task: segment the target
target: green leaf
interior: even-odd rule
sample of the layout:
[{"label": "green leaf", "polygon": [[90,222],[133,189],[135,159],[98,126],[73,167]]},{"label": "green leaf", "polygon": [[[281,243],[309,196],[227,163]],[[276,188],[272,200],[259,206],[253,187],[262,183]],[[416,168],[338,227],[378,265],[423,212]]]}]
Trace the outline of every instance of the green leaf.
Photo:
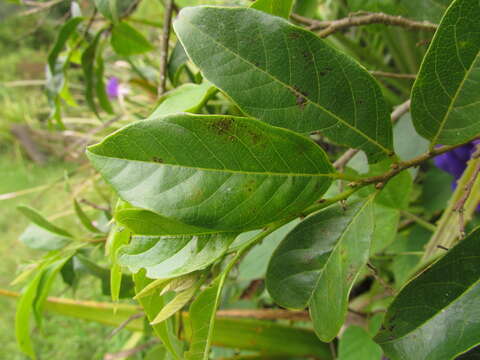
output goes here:
[{"label": "green leaf", "polygon": [[96,79],[95,85],[95,89],[99,103],[102,109],[109,114],[113,114],[114,112],[106,90],[106,86],[104,80],[104,62],[103,58],[100,53],[97,57],[97,64],[95,77]]},{"label": "green leaf", "polygon": [[174,47],[171,53],[168,63],[167,70],[169,79],[176,88],[179,84],[180,75],[182,71],[186,66],[186,62],[188,61],[188,57],[183,47],[180,42],[177,42]]},{"label": "green leaf", "polygon": [[415,127],[418,133],[431,141],[432,146],[436,144],[457,144],[468,141],[480,133],[480,123],[477,118],[480,110],[480,93],[478,89],[480,85],[480,20],[480,4],[478,0],[456,0],[449,7],[435,35],[424,59],[412,91],[412,100],[411,111]]},{"label": "green leaf", "polygon": [[65,237],[71,238],[73,236],[65,230],[58,227],[49,221],[44,217],[36,210],[30,207],[23,205],[16,207],[20,212],[35,224],[40,227],[52,233]]},{"label": "green leaf", "polygon": [[34,224],[30,224],[26,229],[20,236],[20,241],[30,248],[37,250],[42,250],[46,251],[57,250],[62,248],[72,241],[71,237],[68,237],[51,232],[45,229]]},{"label": "green leaf", "polygon": [[85,79],[85,95],[89,108],[98,116],[97,108],[95,102],[94,98],[95,94],[95,60],[98,46],[103,30],[100,30],[96,35],[92,42],[83,52],[81,58],[81,63]]},{"label": "green leaf", "polygon": [[221,234],[169,236],[134,236],[130,245],[122,248],[119,252],[119,263],[129,268],[133,273],[137,273],[142,268],[146,270],[146,275],[151,279],[157,279],[177,277],[197,270],[201,270],[211,264],[225,253],[229,246],[235,238],[235,234],[225,234]]},{"label": "green leaf", "polygon": [[400,6],[403,11],[405,15],[413,19],[424,21],[439,22],[442,16],[452,0],[424,0],[420,1],[416,0],[400,0],[399,4],[396,4],[396,8]]},{"label": "green leaf", "polygon": [[442,258],[428,268],[420,275],[406,285],[394,300],[388,309],[382,329],[375,339],[382,347],[388,357],[393,360],[452,359],[480,343],[480,314],[478,310],[480,305],[480,267],[478,266],[480,257],[480,229],[477,229],[453,248]]},{"label": "green leaf", "polygon": [[156,316],[151,323],[153,325],[160,323],[164,321],[182,309],[193,297],[198,290],[202,282],[199,281],[188,288],[178,292],[177,293],[174,298],[165,305]]},{"label": "green leaf", "polygon": [[94,233],[102,233],[99,229],[94,226],[92,222],[83,210],[75,198],[74,200],[74,206],[75,212],[80,221],[85,228],[90,231]]},{"label": "green leaf", "polygon": [[147,52],[153,49],[152,44],[139,32],[134,28],[125,22],[121,22],[114,26],[112,31],[111,38],[111,44],[113,48],[118,55],[124,56],[128,56],[140,54]]},{"label": "green leaf", "polygon": [[243,231],[257,228],[286,216],[295,215],[314,202],[327,190],[335,174],[323,150],[309,139],[287,130],[274,127],[252,119],[224,116],[212,116],[181,114],[176,114],[166,117],[141,121],[130,125],[104,139],[102,143],[89,147],[87,154],[93,165],[113,187],[124,200],[136,206],[189,225],[223,231]]},{"label": "green leaf", "polygon": [[373,341],[368,333],[362,328],[358,326],[350,326],[343,334],[339,342],[338,355],[338,360],[382,360],[382,348]]},{"label": "green leaf", "polygon": [[134,234],[143,235],[166,235],[189,234],[199,234],[214,233],[215,231],[198,227],[190,226],[162,216],[150,211],[129,206],[116,211],[114,215],[117,222],[129,228]]},{"label": "green leaf", "polygon": [[119,19],[132,5],[132,0],[94,0],[96,7],[101,14],[106,18],[115,23],[117,23]]},{"label": "green leaf", "polygon": [[293,0],[256,0],[250,7],[270,14],[282,17],[288,19],[293,5]]},{"label": "green leaf", "polygon": [[202,84],[185,84],[178,87],[168,93],[160,99],[161,103],[157,106],[150,116],[152,118],[173,113],[184,112],[197,113],[204,105],[211,95],[216,92],[216,88],[212,84],[205,80]]},{"label": "green leaf", "polygon": [[292,25],[283,19],[251,9],[205,7],[183,8],[173,26],[187,53],[209,81],[222,90],[247,114],[271,124],[304,133],[318,130],[335,142],[364,150],[372,163],[392,153],[392,129],[385,103],[378,85],[368,72],[353,60],[328,45],[312,33]]},{"label": "green leaf", "polygon": [[112,229],[107,240],[107,253],[109,256],[111,265],[110,266],[110,289],[112,301],[118,301],[120,297],[122,280],[123,276],[121,266],[118,261],[118,252],[121,247],[129,243],[131,234],[128,230],[116,224],[112,228]]},{"label": "green leaf", "polygon": [[[152,326],[155,333],[161,340],[163,344],[172,356],[177,360],[182,359],[183,345],[177,337],[175,333],[173,319],[169,319],[168,320]],[[159,287],[150,295],[139,298],[138,301],[142,306],[150,322],[154,320],[155,318],[165,305],[166,302],[165,297],[160,295],[161,287]],[[144,272],[139,272],[133,276],[135,285],[135,292],[138,294],[153,281],[147,278],[146,279]]]},{"label": "green leaf", "polygon": [[75,32],[79,24],[83,21],[83,17],[74,17],[67,21],[61,28],[58,33],[56,41],[48,56],[48,63],[50,71],[54,75],[56,71],[56,67],[57,59],[61,52],[65,46],[68,40]]},{"label": "green leaf", "polygon": [[375,222],[375,229],[372,236],[370,254],[373,255],[378,253],[383,250],[394,241],[397,234],[397,231],[400,218],[400,210],[389,207],[383,206],[377,203],[374,204]]},{"label": "green leaf", "polygon": [[17,306],[15,322],[15,333],[20,350],[26,354],[32,359],[36,359],[36,355],[34,351],[30,336],[30,320],[32,313],[35,313],[38,322],[40,319],[40,312],[36,312],[43,309],[44,303],[52,284],[53,278],[70,257],[64,259],[60,259],[53,257],[42,264],[36,273],[34,278],[28,283],[21,295]]},{"label": "green leaf", "polygon": [[331,341],[337,334],[344,322],[347,311],[348,297],[352,286],[359,273],[368,260],[371,240],[374,229],[373,196],[366,200],[348,204],[345,212],[340,205],[335,205],[311,216],[302,222],[288,234],[274,253],[267,269],[266,286],[274,301],[283,307],[301,309],[309,306],[311,316],[316,333],[322,341]]},{"label": "green leaf", "polygon": [[215,322],[215,314],[219,304],[221,292],[222,291],[226,275],[226,273],[221,275],[218,279],[200,294],[190,306],[190,325],[192,332],[189,351],[185,353],[185,360],[208,360]]}]

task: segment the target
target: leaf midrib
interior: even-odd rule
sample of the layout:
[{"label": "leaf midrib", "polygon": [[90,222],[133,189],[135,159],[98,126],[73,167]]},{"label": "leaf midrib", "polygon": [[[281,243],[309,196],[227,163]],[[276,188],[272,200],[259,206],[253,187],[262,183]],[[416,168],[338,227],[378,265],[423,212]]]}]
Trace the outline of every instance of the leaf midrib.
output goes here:
[{"label": "leaf midrib", "polygon": [[[465,83],[471,72],[475,66],[474,66],[480,55],[480,49],[476,55],[465,74],[456,91],[454,96],[451,100],[447,111],[442,119],[438,130],[435,136],[432,140],[432,147],[436,144],[439,137],[444,128],[452,110],[454,109],[454,105],[456,102],[460,93],[463,88]],[[438,47],[436,50],[438,51]],[[458,52],[458,47],[457,50]]]},{"label": "leaf midrib", "polygon": [[183,168],[197,170],[195,171],[213,172],[228,173],[242,175],[258,175],[267,176],[290,177],[305,177],[309,178],[314,177],[341,178],[337,173],[311,173],[313,174],[305,173],[277,173],[265,171],[266,172],[256,171],[247,171],[227,169],[215,169],[196,167],[177,164],[161,163],[143,160],[129,159],[125,158],[113,157],[105,155],[98,154],[91,151],[87,152],[91,154],[98,157],[109,159],[119,160],[129,162],[134,162],[157,165],[160,169],[161,166]]},{"label": "leaf midrib", "polygon": [[[221,43],[216,40],[211,36],[207,33],[203,31],[192,23],[188,21],[189,24],[195,29],[229,52],[239,59],[248,64],[259,71],[265,74],[273,80],[286,88],[293,93],[306,99],[317,108],[326,113],[341,123],[367,140],[381,149],[381,150],[388,155],[392,151],[385,147],[377,141],[350,124],[345,120],[329,110],[325,108],[320,104],[314,101],[309,97],[305,95],[300,93],[299,91],[275,77],[266,71],[256,66],[252,63]],[[188,49],[184,46],[186,52],[188,53]],[[180,39],[180,40],[183,46],[183,41]],[[288,24],[295,28],[295,26]]]}]

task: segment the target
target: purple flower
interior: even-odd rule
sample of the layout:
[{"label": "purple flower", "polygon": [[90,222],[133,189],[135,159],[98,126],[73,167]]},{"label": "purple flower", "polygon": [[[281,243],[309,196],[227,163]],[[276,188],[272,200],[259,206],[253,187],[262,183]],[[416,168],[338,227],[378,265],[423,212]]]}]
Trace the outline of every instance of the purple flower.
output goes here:
[{"label": "purple flower", "polygon": [[[480,138],[469,143],[437,156],[434,159],[434,164],[439,168],[450,174],[454,177],[452,184],[452,190],[456,188],[458,180],[459,180],[467,166],[468,161],[476,150],[476,146],[480,143]],[[480,203],[478,208],[477,206],[477,211],[480,211]]]},{"label": "purple flower", "polygon": [[110,99],[116,98],[119,96],[120,90],[120,86],[118,78],[114,77],[110,77],[107,84],[106,89],[107,94]]}]

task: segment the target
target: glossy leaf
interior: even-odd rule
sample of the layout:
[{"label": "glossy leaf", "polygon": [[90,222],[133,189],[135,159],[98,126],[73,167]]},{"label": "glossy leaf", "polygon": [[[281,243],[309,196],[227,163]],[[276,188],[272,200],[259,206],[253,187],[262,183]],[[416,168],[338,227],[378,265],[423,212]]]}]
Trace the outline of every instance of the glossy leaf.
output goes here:
[{"label": "glossy leaf", "polygon": [[322,341],[331,341],[337,334],[344,322],[347,310],[349,292],[356,278],[368,260],[371,240],[374,229],[373,196],[364,201],[348,204],[346,212],[340,205],[335,205],[311,216],[302,222],[288,234],[274,253],[268,267],[266,281],[267,289],[275,301],[282,307],[300,309],[309,306],[310,311],[316,333]]},{"label": "glossy leaf", "polygon": [[480,314],[478,310],[480,303],[480,267],[478,266],[480,257],[480,230],[479,228],[448,252],[445,256],[425,270],[422,274],[407,284],[397,296],[388,309],[382,329],[375,340],[380,344],[389,358],[406,360],[439,359],[451,359],[480,343]]},{"label": "glossy leaf", "polygon": [[172,278],[205,268],[224,254],[235,237],[235,234],[210,234],[193,236],[192,235],[172,236],[134,236],[130,245],[125,247],[119,251],[119,263],[127,267],[134,273],[138,272],[143,267],[146,271],[146,275],[151,279]]},{"label": "glossy leaf", "polygon": [[282,17],[288,19],[293,5],[293,0],[256,0],[250,7],[270,14]]},{"label": "glossy leaf", "polygon": [[36,210],[32,208],[27,206],[22,205],[17,207],[18,210],[31,221],[38,226],[52,233],[65,237],[71,238],[72,236],[70,233],[63,229],[58,227],[49,221],[42,215]]},{"label": "glossy leaf", "polygon": [[118,55],[124,56],[128,56],[140,54],[147,52],[153,49],[153,47],[149,41],[139,32],[134,28],[125,22],[121,22],[114,26],[112,31],[111,38],[111,44],[113,48]]},{"label": "glossy leaf", "polygon": [[56,71],[56,67],[57,59],[61,52],[64,48],[68,40],[75,32],[79,24],[83,21],[83,17],[73,17],[64,24],[59,31],[56,41],[48,56],[48,63],[50,71],[53,75]]},{"label": "glossy leaf", "polygon": [[412,91],[412,101],[411,108],[414,125],[419,134],[431,141],[432,145],[439,144],[457,144],[468,141],[480,133],[480,123],[477,118],[480,110],[480,94],[477,90],[480,86],[480,20],[480,3],[476,0],[455,0],[448,9],[435,35],[424,59]]},{"label": "glossy leaf", "polygon": [[68,244],[72,239],[68,237],[51,232],[35,224],[30,224],[26,229],[20,236],[20,241],[30,248],[37,250],[42,250],[46,251],[57,250],[62,248]]},{"label": "glossy leaf", "polygon": [[338,360],[382,360],[382,350],[379,345],[375,343],[364,329],[358,326],[349,326],[342,336],[339,342],[338,355]]},{"label": "glossy leaf", "polygon": [[185,84],[178,87],[168,93],[160,100],[162,102],[155,109],[150,116],[150,118],[181,112],[186,112],[197,113],[203,106],[209,98],[217,89],[212,84],[205,80],[202,84]]},{"label": "glossy leaf", "polygon": [[94,166],[115,189],[123,199],[136,206],[189,225],[225,231],[243,231],[257,228],[276,220],[299,212],[319,198],[330,186],[333,170],[323,150],[310,140],[287,130],[274,127],[252,119],[224,116],[209,116],[182,114],[176,114],[171,116],[138,122],[128,126],[106,138],[102,143],[89,147],[87,154]]},{"label": "glossy leaf", "polygon": [[368,72],[350,58],[332,48],[312,33],[292,25],[283,19],[251,9],[210,7],[183,8],[174,24],[175,29],[187,53],[209,81],[222,90],[247,114],[274,125],[305,133],[318,130],[335,142],[364,150],[368,154],[370,161],[376,161],[392,152],[392,130],[386,107],[379,86]]}]

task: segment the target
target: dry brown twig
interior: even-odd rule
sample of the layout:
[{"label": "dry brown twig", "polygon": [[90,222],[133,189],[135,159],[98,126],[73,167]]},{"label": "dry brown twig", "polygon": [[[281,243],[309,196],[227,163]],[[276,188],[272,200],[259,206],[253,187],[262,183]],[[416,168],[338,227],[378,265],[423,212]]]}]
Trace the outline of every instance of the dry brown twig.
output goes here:
[{"label": "dry brown twig", "polygon": [[353,27],[375,24],[380,24],[397,26],[405,28],[409,30],[417,30],[434,31],[437,29],[438,25],[426,21],[422,22],[412,20],[399,16],[395,16],[383,13],[366,13],[362,12],[361,14],[353,14],[345,18],[329,21],[320,21],[293,14],[291,18],[307,26],[310,31],[321,30],[318,34],[322,38],[327,37],[333,33]]},{"label": "dry brown twig", "polygon": [[400,74],[388,72],[380,71],[370,71],[370,72],[373,76],[380,77],[385,77],[399,79],[416,79],[416,75],[414,74]]}]

